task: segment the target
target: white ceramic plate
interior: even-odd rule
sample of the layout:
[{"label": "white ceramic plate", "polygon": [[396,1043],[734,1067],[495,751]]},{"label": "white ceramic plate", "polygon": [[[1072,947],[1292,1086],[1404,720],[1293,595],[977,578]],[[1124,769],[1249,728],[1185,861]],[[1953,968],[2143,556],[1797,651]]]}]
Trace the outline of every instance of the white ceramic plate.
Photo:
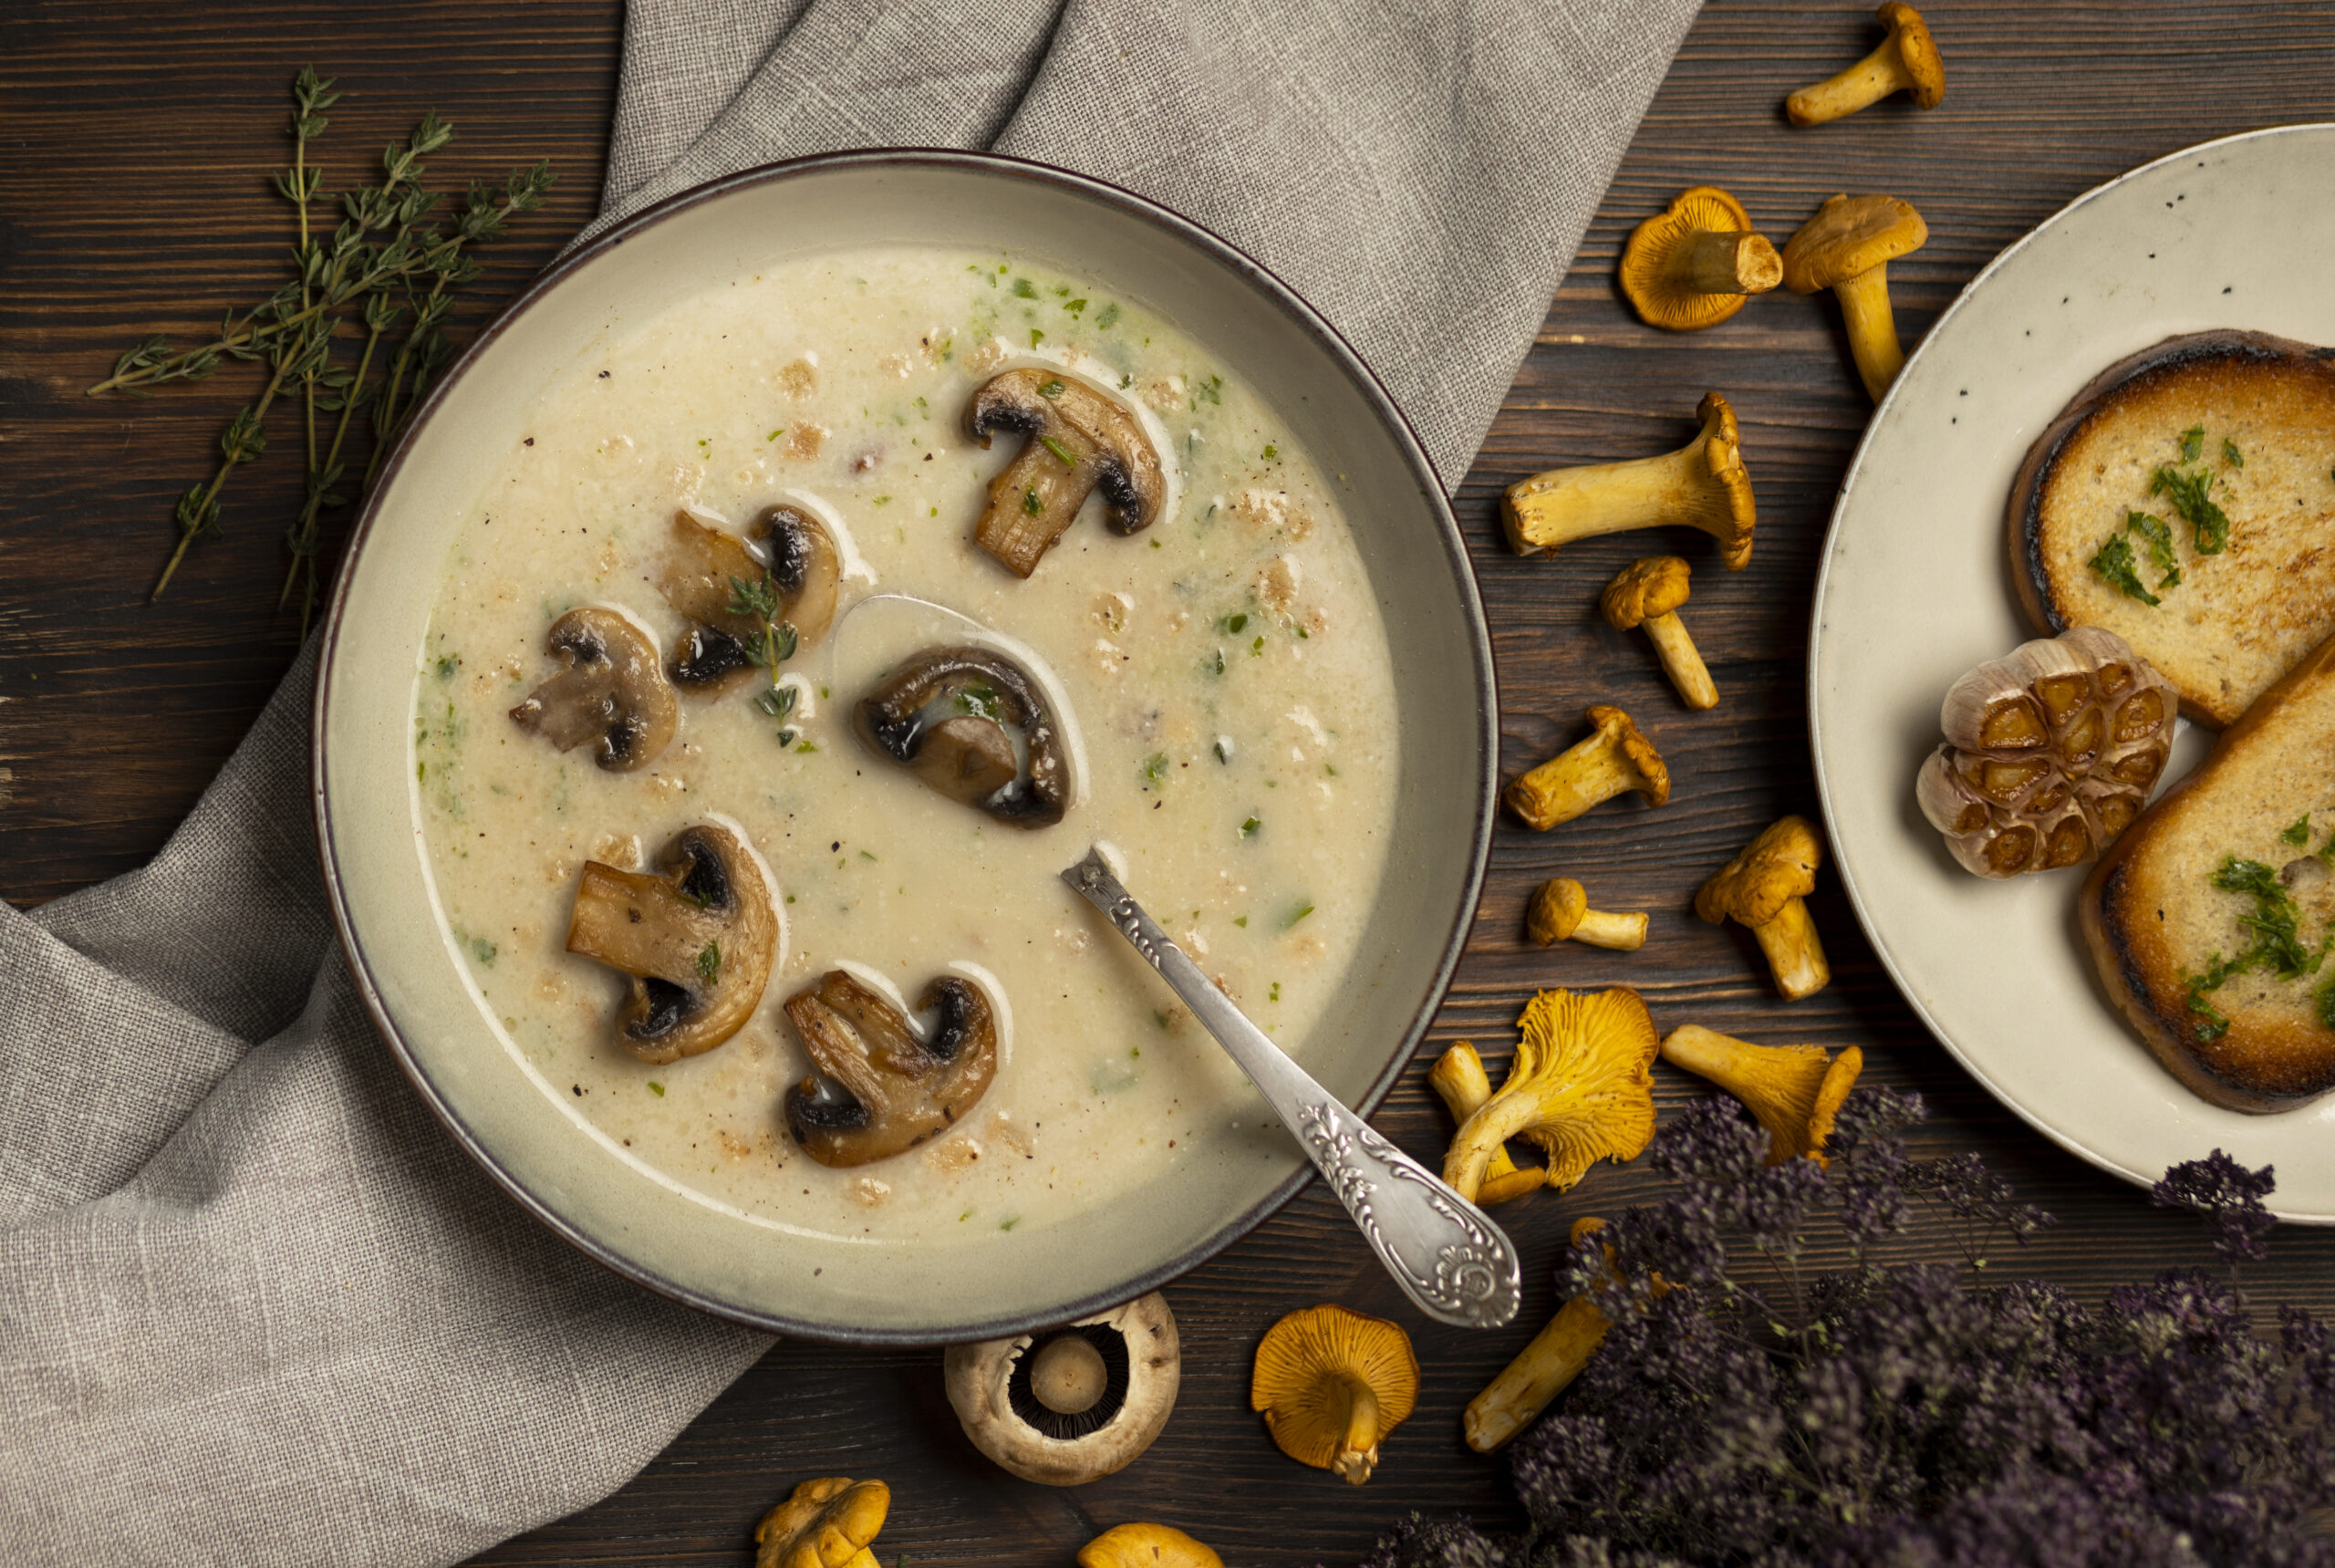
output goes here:
[{"label": "white ceramic plate", "polygon": [[[2035,437],[2102,368],[2168,337],[2217,327],[2257,329],[2312,343],[2335,344],[2335,300],[2323,263],[2335,247],[2335,124],[2271,129],[2205,144],[2145,165],[2078,199],[1992,262],[1932,328],[1877,412],[1844,482],[1823,559],[1811,626],[1809,700],[1816,774],[1842,878],[1883,962],[1922,1019],[1976,1078],[2039,1131],[2104,1169],[2145,1185],[2170,1165],[2222,1147],[2248,1166],[2276,1165],[2276,1211],[2301,1222],[2335,1223],[2335,1099],[2261,1117],[2212,1106],[2178,1085],[2129,1030],[2100,988],[2076,924],[2075,901],[2086,867],[1992,883],[1961,870],[1915,805],[1915,769],[1939,741],[1939,702],[1955,678],[2036,634],[2018,611],[2009,576],[2004,508],[2015,472]],[[2193,731],[2176,747],[2167,781],[2194,765],[2209,736]]]},{"label": "white ceramic plate", "polygon": [[1398,411],[1350,348],[1279,281],[1197,226],[1102,182],[994,156],[877,151],[801,161],[726,178],[659,204],[565,258],[524,294],[438,384],[369,502],[338,584],[324,641],[317,699],[316,797],[328,888],[367,1005],[403,1067],[462,1145],[534,1213],[592,1256],[646,1285],[720,1314],[778,1332],[861,1342],[951,1343],[1016,1333],[1112,1306],[1157,1286],[1229,1244],[1294,1193],[1312,1172],[1285,1132],[1245,1112],[1215,1131],[1168,1179],[1116,1197],[1074,1220],[945,1246],[867,1243],[779,1230],[659,1178],[596,1132],[522,1057],[467,979],[426,876],[409,722],[431,605],[452,532],[492,467],[518,441],[534,396],[581,352],[676,302],[780,259],[876,243],[927,244],[1030,254],[1104,279],[1183,327],[1262,395],[1336,481],[1399,659],[1395,681],[1406,741],[1387,879],[1342,993],[1302,1047],[1307,1066],[1334,1092],[1365,1110],[1387,1091],[1424,1033],[1467,933],[1490,838],[1496,710],[1488,637],[1460,537],[1429,465]]}]

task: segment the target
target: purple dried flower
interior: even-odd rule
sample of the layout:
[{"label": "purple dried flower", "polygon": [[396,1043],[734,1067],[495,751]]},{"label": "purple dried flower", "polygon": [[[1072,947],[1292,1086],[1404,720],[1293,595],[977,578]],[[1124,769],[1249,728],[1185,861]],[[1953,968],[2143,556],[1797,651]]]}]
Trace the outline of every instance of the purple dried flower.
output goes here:
[{"label": "purple dried flower", "polygon": [[2216,1255],[2226,1267],[2267,1258],[2266,1237],[2277,1221],[2262,1202],[2275,1189],[2273,1166],[2251,1172],[2217,1147],[2203,1159],[2174,1165],[2152,1189],[2152,1201],[2161,1207],[2184,1210],[2205,1221]]}]

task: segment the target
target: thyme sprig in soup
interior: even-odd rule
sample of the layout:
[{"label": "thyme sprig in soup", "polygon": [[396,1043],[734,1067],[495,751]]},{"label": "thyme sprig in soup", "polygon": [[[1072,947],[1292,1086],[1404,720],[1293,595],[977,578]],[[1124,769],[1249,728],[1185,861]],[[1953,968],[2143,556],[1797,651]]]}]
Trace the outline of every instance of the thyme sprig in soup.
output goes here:
[{"label": "thyme sprig in soup", "polygon": [[[1056,1222],[1188,1158],[1200,1130],[1262,1119],[1252,1093],[1181,1007],[1056,879],[1095,840],[1112,845],[1179,942],[1276,1039],[1297,1053],[1343,984],[1380,887],[1393,821],[1399,737],[1388,637],[1337,496],[1272,411],[1199,343],[1098,284],[1012,257],[897,248],[794,260],[608,332],[550,380],[450,551],[416,687],[413,765],[432,872],[450,934],[512,1047],[571,1112],[648,1174],[772,1225],[889,1244],[944,1242]],[[767,889],[770,932],[747,948],[686,902],[689,834],[750,857],[738,885]],[[654,898],[671,929],[638,940],[621,898]],[[648,1040],[664,1006],[688,1050]],[[514,718],[547,691],[559,711]]]}]

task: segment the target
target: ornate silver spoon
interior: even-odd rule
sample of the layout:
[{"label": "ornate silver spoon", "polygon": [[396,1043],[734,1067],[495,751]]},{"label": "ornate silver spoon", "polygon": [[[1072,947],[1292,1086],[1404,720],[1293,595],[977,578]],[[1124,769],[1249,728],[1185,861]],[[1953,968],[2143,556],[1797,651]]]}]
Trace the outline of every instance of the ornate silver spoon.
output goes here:
[{"label": "ornate silver spoon", "polygon": [[1510,1322],[1520,1306],[1520,1262],[1511,1242],[1485,1214],[1429,1171],[1383,1138],[1294,1063],[1219,991],[1129,895],[1095,849],[1062,874],[1065,882],[1097,909],[1153,967],[1250,1077],[1316,1165],[1401,1288],[1421,1310],[1438,1321],[1464,1327],[1497,1327]]}]

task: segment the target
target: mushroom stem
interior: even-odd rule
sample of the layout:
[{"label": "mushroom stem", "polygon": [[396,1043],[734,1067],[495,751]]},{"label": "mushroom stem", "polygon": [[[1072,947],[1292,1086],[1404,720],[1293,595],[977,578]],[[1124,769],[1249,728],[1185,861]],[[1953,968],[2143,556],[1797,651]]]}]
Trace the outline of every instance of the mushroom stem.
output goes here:
[{"label": "mushroom stem", "polygon": [[1614,950],[1634,951],[1644,946],[1648,925],[1648,916],[1644,912],[1616,913],[1589,909],[1584,911],[1570,940]]},{"label": "mushroom stem", "polygon": [[1753,295],[1774,290],[1781,281],[1782,263],[1771,242],[1756,232],[1697,231],[1677,244],[1663,267],[1664,279],[1686,293]]},{"label": "mushroom stem", "polygon": [[1510,491],[1510,536],[1519,553],[1551,549],[1576,539],[1658,525],[1678,512],[1691,509],[1698,487],[1701,439],[1685,449],[1654,457],[1557,470],[1536,476]]},{"label": "mushroom stem", "polygon": [[1903,367],[1904,359],[1887,288],[1885,262],[1837,282],[1833,286],[1843,312],[1852,355],[1869,395],[1877,402],[1881,400]]},{"label": "mushroom stem", "polygon": [[[1463,1124],[1492,1096],[1491,1085],[1479,1055],[1470,1043],[1462,1041],[1447,1051],[1429,1073],[1429,1082],[1458,1122]],[[1487,1209],[1535,1190],[1545,1182],[1545,1167],[1517,1167],[1504,1145],[1490,1155],[1475,1202]]]},{"label": "mushroom stem", "polygon": [[1642,624],[1655,646],[1660,661],[1684,701],[1691,709],[1707,710],[1716,706],[1719,696],[1707,666],[1676,611],[1647,618]]},{"label": "mushroom stem", "polygon": [[1852,66],[1821,82],[1791,93],[1785,101],[1786,113],[1793,125],[1807,128],[1849,116],[1910,85],[1901,59],[1896,41],[1893,36]]},{"label": "mushroom stem", "polygon": [[1780,992],[1785,1000],[1799,1000],[1821,991],[1829,982],[1830,970],[1813,921],[1800,897],[1788,898],[1775,919],[1749,928],[1769,961]]},{"label": "mushroom stem", "polygon": [[1341,1376],[1336,1380],[1337,1397],[1345,1407],[1342,1420],[1344,1435],[1330,1469],[1352,1485],[1366,1483],[1378,1459],[1379,1407],[1375,1392],[1359,1377]]},{"label": "mushroom stem", "polygon": [[1569,1300],[1503,1371],[1468,1404],[1462,1418],[1467,1444],[1478,1453],[1489,1453],[1505,1445],[1531,1422],[1580,1374],[1606,1334],[1608,1320],[1585,1295]]}]

